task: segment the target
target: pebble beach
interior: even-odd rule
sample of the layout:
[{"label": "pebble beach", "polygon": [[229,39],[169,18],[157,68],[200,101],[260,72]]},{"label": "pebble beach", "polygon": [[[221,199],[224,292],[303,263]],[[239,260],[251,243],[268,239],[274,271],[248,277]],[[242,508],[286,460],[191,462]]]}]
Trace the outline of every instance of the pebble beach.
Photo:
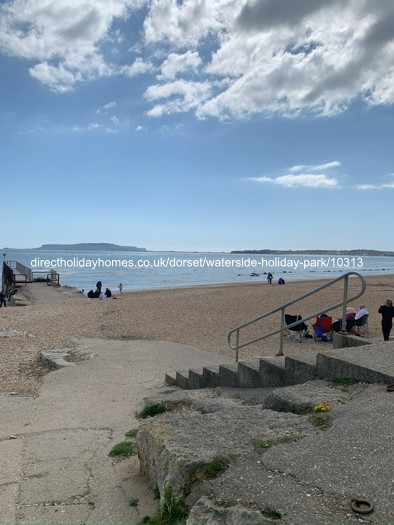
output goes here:
[{"label": "pebble beach", "polygon": [[[327,280],[288,282],[285,286],[269,285],[265,282],[244,284],[179,288],[117,294],[113,298],[102,301],[96,299],[90,300],[73,289],[53,288],[42,285],[45,289],[38,302],[34,302],[34,290],[20,288],[19,293],[32,293],[33,303],[27,306],[0,308],[0,392],[31,396],[37,395],[43,376],[49,371],[40,364],[39,351],[74,347],[76,339],[83,338],[130,340],[141,339],[184,343],[228,357],[233,355],[227,345],[227,333],[240,324],[257,317],[323,284]],[[362,297],[349,304],[355,308],[364,302],[370,313],[368,338],[375,341],[382,340],[378,307],[388,299],[394,299],[394,276],[367,276],[367,289]],[[305,299],[287,312],[305,316],[341,300],[343,287],[340,282],[316,295]],[[272,356],[278,352],[278,335],[241,350],[240,359],[246,359],[252,356]],[[328,348],[328,343],[315,342],[310,338],[301,344],[295,341],[285,341],[284,354],[293,355],[303,352],[318,352]],[[251,328],[246,335],[251,339],[278,327],[280,317],[276,314]],[[350,279],[349,291],[352,296],[360,289],[360,280]],[[330,312],[334,319],[341,316],[341,309]],[[311,332],[312,321],[307,321]]]}]

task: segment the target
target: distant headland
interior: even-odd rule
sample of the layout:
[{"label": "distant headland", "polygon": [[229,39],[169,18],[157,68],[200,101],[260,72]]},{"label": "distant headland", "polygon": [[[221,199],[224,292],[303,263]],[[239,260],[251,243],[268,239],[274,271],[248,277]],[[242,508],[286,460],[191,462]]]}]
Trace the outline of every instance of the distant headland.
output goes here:
[{"label": "distant headland", "polygon": [[[44,244],[37,248],[28,249],[36,251],[38,250],[49,251],[101,251],[99,252],[108,251],[142,252],[148,251],[144,248],[133,246],[123,246],[115,244],[109,243],[78,243],[76,244]],[[12,251],[18,249],[7,248],[3,249]]]},{"label": "distant headland", "polygon": [[323,255],[348,256],[375,256],[373,257],[382,256],[394,257],[394,252],[390,251],[385,251],[365,249],[345,250],[283,250],[261,249],[258,250],[254,249],[248,250],[234,250],[229,253],[236,254],[254,254],[277,255],[285,254],[306,255]]}]

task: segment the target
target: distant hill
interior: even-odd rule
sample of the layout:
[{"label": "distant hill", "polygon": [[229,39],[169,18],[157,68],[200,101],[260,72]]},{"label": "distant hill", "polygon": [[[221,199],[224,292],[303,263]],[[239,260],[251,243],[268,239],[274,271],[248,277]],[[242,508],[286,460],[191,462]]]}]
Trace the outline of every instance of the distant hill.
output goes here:
[{"label": "distant hill", "polygon": [[394,252],[390,251],[371,250],[367,249],[343,250],[277,250],[265,249],[255,250],[252,249],[248,250],[234,250],[229,253],[236,254],[255,254],[278,255],[285,254],[308,255],[323,255],[348,256],[387,256],[394,257]]},{"label": "distant hill", "polygon": [[42,250],[49,251],[56,250],[85,251],[123,251],[127,252],[142,251],[146,251],[146,248],[142,248],[133,246],[122,246],[110,243],[79,243],[75,244],[44,244],[35,250]]}]

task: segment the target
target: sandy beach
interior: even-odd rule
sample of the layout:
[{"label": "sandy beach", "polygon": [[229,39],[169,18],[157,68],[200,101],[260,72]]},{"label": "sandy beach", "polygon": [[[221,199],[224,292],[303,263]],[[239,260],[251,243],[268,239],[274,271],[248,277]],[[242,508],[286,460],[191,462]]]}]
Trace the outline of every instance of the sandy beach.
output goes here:
[{"label": "sandy beach", "polygon": [[[265,282],[237,285],[228,285],[179,288],[117,294],[116,298],[103,301],[88,299],[77,293],[68,293],[66,298],[59,290],[48,288],[45,295],[56,294],[56,301],[49,300],[47,304],[34,304],[22,307],[8,307],[0,309],[0,391],[26,395],[36,395],[43,377],[48,371],[39,364],[38,357],[40,351],[75,346],[74,340],[81,337],[126,340],[138,339],[171,341],[189,344],[207,351],[227,356],[233,356],[227,345],[227,334],[231,329],[311,290],[328,281],[310,281],[290,282],[283,286],[270,286]],[[388,298],[394,299],[394,276],[371,276],[366,278],[368,286],[365,294],[351,305],[357,309],[360,303],[365,303],[370,313],[369,328],[369,339],[381,341],[380,316],[377,311],[380,305]],[[326,307],[341,300],[343,285],[338,283],[332,287],[299,303],[289,313],[300,314],[304,317],[318,309]],[[240,360],[252,356],[274,356],[278,350],[278,335],[241,350]],[[300,344],[296,342],[285,342],[284,353],[289,355],[307,351],[316,352],[328,343],[315,343],[311,339]],[[247,336],[253,337],[278,327],[279,317],[275,315],[252,328]],[[350,279],[350,293],[354,294],[360,288],[358,280]],[[333,318],[340,317],[342,311],[338,309],[332,313]]]}]

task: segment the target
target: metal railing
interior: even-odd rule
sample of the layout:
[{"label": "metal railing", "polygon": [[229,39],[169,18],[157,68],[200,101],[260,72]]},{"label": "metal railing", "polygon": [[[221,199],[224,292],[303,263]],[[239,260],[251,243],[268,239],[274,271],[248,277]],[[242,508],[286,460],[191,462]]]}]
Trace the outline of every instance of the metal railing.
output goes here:
[{"label": "metal railing", "polygon": [[[228,345],[231,350],[235,350],[237,363],[239,355],[239,350],[247,346],[277,334],[280,333],[280,343],[278,356],[283,356],[283,339],[285,330],[296,326],[306,321],[316,317],[326,312],[333,310],[342,306],[342,314],[341,329],[345,331],[346,323],[346,305],[350,302],[362,296],[366,288],[366,282],[362,275],[356,272],[349,272],[341,276],[328,282],[293,300],[274,309],[269,312],[247,322],[231,330],[228,335]],[[310,296],[315,294],[328,287],[344,280],[343,299],[335,304],[319,310],[298,321],[288,325],[285,322],[285,313],[287,308]],[[240,334],[241,330],[277,312],[281,312],[280,327],[268,333],[248,341],[240,343]],[[355,295],[348,297],[349,279],[350,276],[355,276],[359,278],[361,282],[361,290]],[[235,344],[232,343],[235,336]]]},{"label": "metal railing", "polygon": [[13,271],[14,275],[14,284],[17,282],[23,282],[27,283],[32,281],[32,270],[21,263],[17,261],[4,261],[7,266]]}]

